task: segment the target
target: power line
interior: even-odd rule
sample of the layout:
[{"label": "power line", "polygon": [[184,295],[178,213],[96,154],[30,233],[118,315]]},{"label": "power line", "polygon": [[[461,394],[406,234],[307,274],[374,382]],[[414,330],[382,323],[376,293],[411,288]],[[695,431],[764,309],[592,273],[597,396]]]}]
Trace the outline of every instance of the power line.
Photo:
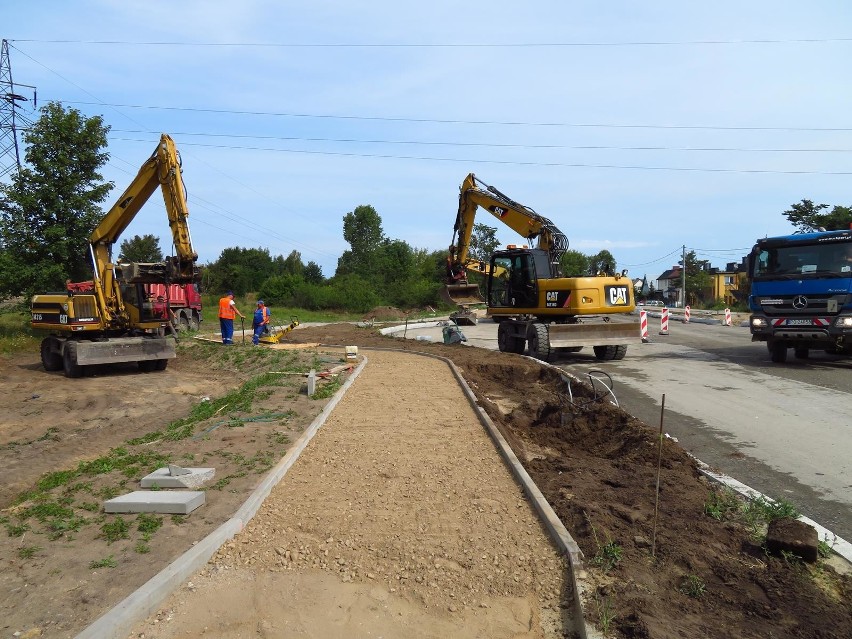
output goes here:
[{"label": "power line", "polygon": [[[646,146],[584,145],[492,143],[474,142],[427,141],[378,139],[333,138],[291,136],[280,136],[170,131],[170,135],[177,136],[261,140],[318,142],[326,142],[346,144],[374,144],[467,147],[498,148],[537,149],[646,151],[707,152],[778,153],[852,153],[852,149],[840,148],[756,148],[734,147],[692,147]],[[114,129],[110,132],[140,134],[153,133],[148,130]]]},{"label": "power line", "polygon": [[688,46],[702,45],[781,44],[811,44],[852,42],[852,38],[840,37],[836,38],[752,39],[657,41],[591,41],[559,42],[499,42],[421,43],[292,43],[258,42],[217,42],[82,40],[60,39],[9,39],[13,42],[49,44],[71,44],[94,45],[202,47],[225,48],[374,48],[384,49],[395,48],[407,49],[422,48],[427,49],[452,48],[494,48],[498,49],[531,48],[615,47]]},{"label": "power line", "polygon": [[742,131],[787,131],[810,132],[845,132],[852,131],[852,127],[795,127],[791,126],[775,127],[697,125],[620,124],[602,123],[536,122],[515,121],[414,118],[390,116],[371,116],[316,114],[287,112],[201,108],[197,107],[176,107],[170,106],[78,101],[70,101],[59,98],[50,98],[68,104],[120,108],[177,111],[195,113],[203,113],[281,117],[373,121],[444,124],[511,126],[585,128],[626,129],[682,130]]},{"label": "power line", "polygon": [[[604,164],[553,162],[459,158],[342,152],[245,146],[241,145],[225,145],[194,143],[189,142],[182,145],[206,148],[213,148],[313,155],[423,161],[490,164],[520,166],[539,166],[573,168],[617,169],[630,170],[720,173],[747,174],[817,175],[844,176],[852,175],[852,171],[830,171],[714,168]],[[114,140],[133,142],[144,142],[143,140],[115,137]]]}]

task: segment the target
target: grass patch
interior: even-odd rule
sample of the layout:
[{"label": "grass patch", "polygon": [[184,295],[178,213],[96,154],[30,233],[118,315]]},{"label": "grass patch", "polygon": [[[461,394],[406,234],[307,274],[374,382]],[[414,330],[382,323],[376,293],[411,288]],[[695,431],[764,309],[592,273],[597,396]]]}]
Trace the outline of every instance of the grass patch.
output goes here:
[{"label": "grass patch", "polygon": [[20,559],[30,559],[34,557],[42,548],[38,546],[27,546],[19,549],[17,554]]},{"label": "grass patch", "polygon": [[772,521],[782,518],[798,519],[799,513],[793,504],[785,500],[772,501],[760,496],[745,503],[741,508],[740,516],[752,535],[758,538],[762,533],[764,528]]},{"label": "grass patch", "polygon": [[129,539],[129,523],[125,519],[118,517],[109,522],[102,524],[101,529],[101,533],[98,537],[105,539],[108,544],[124,539]]},{"label": "grass patch", "polygon": [[678,590],[689,597],[697,599],[702,597],[706,591],[706,584],[701,578],[694,574],[690,574],[683,579]]},{"label": "grass patch", "polygon": [[596,553],[592,559],[592,563],[600,567],[604,572],[608,572],[618,565],[622,558],[623,550],[619,544],[618,544],[608,536],[605,543],[601,544],[598,537],[597,532],[590,519],[587,513],[583,513],[591,529],[596,548]]},{"label": "grass patch", "polygon": [[156,431],[139,438],[129,440],[128,444],[134,445],[148,443],[159,440],[170,441],[177,441],[188,438],[194,434],[196,425],[219,415],[223,416],[235,412],[250,412],[253,401],[262,394],[261,389],[268,386],[277,386],[283,383],[279,375],[264,373],[247,381],[239,388],[221,397],[207,401],[203,401],[193,407],[187,417],[171,422],[164,431]]},{"label": "grass patch", "polygon": [[140,513],[137,518],[137,530],[141,532],[150,534],[155,532],[163,525],[163,517],[159,517],[155,515],[146,513]]},{"label": "grass patch", "polygon": [[712,490],[704,507],[705,514],[718,521],[726,520],[731,518],[739,512],[741,506],[741,502],[735,492],[727,488],[719,490]]},{"label": "grass patch", "polygon": [[140,554],[146,554],[150,552],[150,546],[143,541],[138,541],[134,548],[134,551]]},{"label": "grass patch", "polygon": [[313,399],[326,399],[331,397],[342,387],[343,383],[339,378],[334,378],[316,387],[315,392],[311,397]]},{"label": "grass patch", "polygon": [[36,336],[30,325],[31,316],[26,302],[22,301],[21,305],[0,312],[0,354],[8,355],[26,351],[37,352],[42,338]]},{"label": "grass patch", "polygon": [[598,618],[598,624],[604,637],[609,636],[616,615],[610,598],[602,598],[597,598]]},{"label": "grass patch", "polygon": [[8,536],[13,538],[22,537],[31,527],[26,523],[22,522],[17,524],[7,523],[6,526]]},{"label": "grass patch", "polygon": [[90,562],[89,567],[90,569],[109,568],[113,568],[117,566],[117,563],[112,554],[108,557]]}]

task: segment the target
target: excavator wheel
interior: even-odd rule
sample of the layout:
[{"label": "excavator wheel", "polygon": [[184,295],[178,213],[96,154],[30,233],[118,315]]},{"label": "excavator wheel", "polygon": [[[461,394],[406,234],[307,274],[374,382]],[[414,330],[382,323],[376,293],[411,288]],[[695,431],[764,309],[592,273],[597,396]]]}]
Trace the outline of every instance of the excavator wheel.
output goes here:
[{"label": "excavator wheel", "polygon": [[63,358],[56,349],[53,348],[55,338],[47,337],[41,343],[41,361],[46,371],[51,372],[59,371],[63,369]]},{"label": "excavator wheel", "polygon": [[529,349],[529,354],[538,359],[544,361],[548,361],[551,354],[551,350],[547,325],[539,323],[534,323],[529,326],[527,338]]},{"label": "excavator wheel", "polygon": [[65,376],[69,378],[77,378],[82,377],[84,371],[83,367],[77,363],[77,343],[70,340],[66,342],[63,354],[63,367]]},{"label": "excavator wheel", "polygon": [[498,345],[500,352],[504,352],[522,354],[524,350],[525,344],[524,340],[518,338],[513,334],[511,324],[505,323],[500,323],[498,329]]},{"label": "excavator wheel", "polygon": [[593,348],[596,358],[600,360],[620,360],[625,357],[627,350],[627,345],[607,345],[605,346],[594,346]]},{"label": "excavator wheel", "polygon": [[158,360],[141,360],[137,362],[139,371],[146,373],[154,371]]}]

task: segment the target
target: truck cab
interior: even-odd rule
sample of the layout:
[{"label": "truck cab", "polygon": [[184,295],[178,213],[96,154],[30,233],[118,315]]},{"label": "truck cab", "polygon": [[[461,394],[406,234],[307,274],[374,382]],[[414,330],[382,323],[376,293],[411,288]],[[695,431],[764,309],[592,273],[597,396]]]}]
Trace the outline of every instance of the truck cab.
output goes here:
[{"label": "truck cab", "polygon": [[827,232],[804,233],[761,239],[755,245],[749,257],[749,275],[751,282],[749,301],[752,341],[765,341],[773,362],[784,363],[790,349],[799,360],[807,358],[811,350],[823,350],[831,354],[852,355],[852,231],[831,231]]}]

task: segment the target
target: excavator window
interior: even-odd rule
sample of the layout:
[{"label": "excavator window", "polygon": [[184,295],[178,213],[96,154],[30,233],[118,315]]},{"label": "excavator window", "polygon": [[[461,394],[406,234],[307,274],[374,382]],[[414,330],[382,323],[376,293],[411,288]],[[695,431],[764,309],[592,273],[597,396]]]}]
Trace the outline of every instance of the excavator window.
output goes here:
[{"label": "excavator window", "polygon": [[537,304],[537,292],[536,271],[533,256],[529,253],[522,253],[514,255],[495,256],[492,262],[492,276],[489,283],[489,302],[491,306],[502,307],[531,308]]}]

